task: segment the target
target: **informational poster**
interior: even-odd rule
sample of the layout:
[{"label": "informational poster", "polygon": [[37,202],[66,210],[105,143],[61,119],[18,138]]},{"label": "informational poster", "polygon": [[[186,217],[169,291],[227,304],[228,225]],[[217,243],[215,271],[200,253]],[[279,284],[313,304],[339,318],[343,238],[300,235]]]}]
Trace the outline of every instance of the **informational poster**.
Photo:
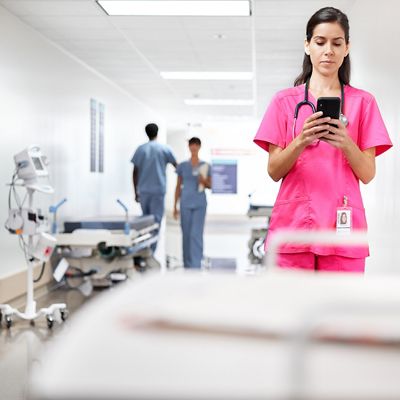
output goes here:
[{"label": "informational poster", "polygon": [[104,172],[104,123],[105,107],[103,103],[98,102],[94,99],[90,99],[90,172]]},{"label": "informational poster", "polygon": [[100,173],[104,172],[104,113],[105,109],[104,104],[100,103],[99,104],[99,135],[98,160],[99,158],[98,170]]},{"label": "informational poster", "polygon": [[220,159],[218,160],[212,160],[212,194],[237,194],[237,160]]},{"label": "informational poster", "polygon": [[97,142],[96,137],[97,139],[97,101],[94,99],[90,99],[90,172],[96,172],[96,164]]}]

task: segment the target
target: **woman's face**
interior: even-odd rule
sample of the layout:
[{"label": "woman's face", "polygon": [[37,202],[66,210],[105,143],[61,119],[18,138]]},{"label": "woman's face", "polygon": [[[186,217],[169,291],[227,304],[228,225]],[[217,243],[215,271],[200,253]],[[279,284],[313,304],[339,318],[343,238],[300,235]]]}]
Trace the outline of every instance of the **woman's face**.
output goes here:
[{"label": "woman's face", "polygon": [[305,51],[310,57],[313,69],[317,71],[324,76],[330,76],[337,75],[338,71],[349,51],[349,45],[346,44],[344,31],[339,23],[333,22],[335,23],[321,23],[314,28],[313,35],[310,42],[305,41]]}]

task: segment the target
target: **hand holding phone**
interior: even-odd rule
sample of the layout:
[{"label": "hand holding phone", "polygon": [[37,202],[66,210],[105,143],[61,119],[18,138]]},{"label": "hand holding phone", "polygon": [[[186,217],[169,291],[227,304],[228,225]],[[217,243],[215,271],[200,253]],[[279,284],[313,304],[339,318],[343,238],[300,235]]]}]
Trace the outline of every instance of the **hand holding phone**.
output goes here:
[{"label": "hand holding phone", "polygon": [[[317,112],[322,110],[323,114],[322,117],[329,117],[332,119],[339,119],[340,117],[341,105],[341,99],[338,97],[320,97],[317,101]],[[329,124],[336,127],[338,127],[337,126],[333,124]],[[328,133],[332,134],[334,133],[330,132]]]}]

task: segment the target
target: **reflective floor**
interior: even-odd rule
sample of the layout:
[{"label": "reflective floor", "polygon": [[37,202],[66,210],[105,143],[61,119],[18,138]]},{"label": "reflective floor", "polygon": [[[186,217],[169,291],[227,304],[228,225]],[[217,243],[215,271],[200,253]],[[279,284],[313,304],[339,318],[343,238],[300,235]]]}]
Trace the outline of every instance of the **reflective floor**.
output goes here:
[{"label": "reflective floor", "polygon": [[[0,400],[18,400],[27,398],[28,382],[29,372],[33,364],[40,363],[40,353],[43,346],[46,342],[52,339],[60,330],[65,328],[62,324],[55,323],[53,329],[48,329],[46,319],[43,317],[36,320],[33,327],[29,322],[15,318],[13,325],[10,329],[5,328],[3,321],[0,331]],[[81,307],[88,299],[76,290],[68,290],[58,289],[37,300],[37,308],[45,307],[53,303],[66,302],[73,318],[74,311]]]},{"label": "reflective floor", "polygon": [[[212,265],[226,269],[236,269],[240,271],[245,270],[252,267],[254,260],[249,258],[251,234],[252,229],[261,229],[265,227],[265,217],[249,219],[245,216],[230,216],[229,218],[225,217],[208,217],[206,222],[204,240],[204,256],[206,263],[209,258]],[[182,264],[181,233],[181,229],[177,221],[169,219],[167,225],[166,248],[166,255],[173,258],[172,262],[178,265]]]},{"label": "reflective floor", "polygon": [[[40,363],[40,356],[43,346],[62,330],[68,328],[68,319],[64,325],[56,323],[52,330],[48,329],[45,317],[37,320],[34,326],[27,322],[16,319],[11,329],[5,328],[3,322],[0,331],[0,400],[22,400],[28,398],[28,377],[33,364]],[[251,220],[246,217],[237,216],[226,218],[207,218],[204,240],[204,253],[209,262],[209,267],[234,271],[235,267],[244,269],[251,268],[248,256],[249,251],[248,244],[252,228],[263,227],[264,218],[259,218]],[[77,290],[67,290],[60,288],[37,300],[37,308],[43,307],[53,303],[65,302],[70,312],[69,320],[74,318],[74,313],[92,298],[101,295],[102,291],[95,291],[89,299]],[[181,267],[181,233],[179,223],[173,220],[167,219],[166,235],[165,239],[166,255],[169,256],[172,268]],[[107,290],[115,290],[116,287]]]}]

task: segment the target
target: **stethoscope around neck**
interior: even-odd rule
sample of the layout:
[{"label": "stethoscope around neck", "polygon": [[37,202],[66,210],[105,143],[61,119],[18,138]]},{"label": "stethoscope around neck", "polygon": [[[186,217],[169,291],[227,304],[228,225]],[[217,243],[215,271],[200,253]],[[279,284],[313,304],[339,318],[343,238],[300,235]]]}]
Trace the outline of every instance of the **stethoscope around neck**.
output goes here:
[{"label": "stethoscope around neck", "polygon": [[[312,109],[312,113],[316,113],[316,109],[314,105],[311,101],[309,101],[308,93],[309,85],[309,78],[305,83],[304,96],[304,100],[298,103],[295,108],[292,132],[292,139],[294,139],[295,135],[295,131],[296,123],[300,109],[303,106],[308,106]],[[347,117],[343,114],[344,106],[344,86],[342,82],[340,82],[341,92],[341,99],[340,116],[339,118],[342,123],[346,126],[348,125],[348,121]]]}]

